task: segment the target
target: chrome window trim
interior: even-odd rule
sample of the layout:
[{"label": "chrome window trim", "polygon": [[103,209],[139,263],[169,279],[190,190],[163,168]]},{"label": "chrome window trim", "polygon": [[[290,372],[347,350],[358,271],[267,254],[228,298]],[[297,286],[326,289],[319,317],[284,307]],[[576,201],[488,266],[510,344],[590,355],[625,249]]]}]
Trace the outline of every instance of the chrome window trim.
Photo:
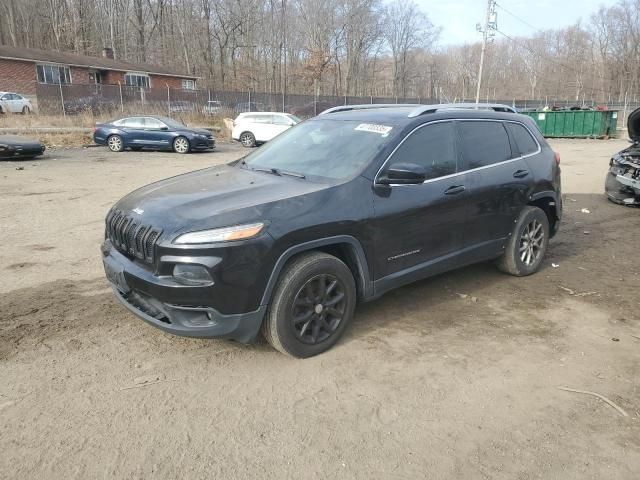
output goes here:
[{"label": "chrome window trim", "polygon": [[[417,126],[410,132],[405,137],[394,149],[385,160],[375,175],[374,185],[378,186],[401,187],[408,187],[427,184],[461,175],[478,171],[502,165],[527,158],[538,154],[542,151],[542,147],[535,136],[531,131],[524,123],[513,120],[487,119],[445,119],[428,122]],[[535,152],[525,155],[523,155],[500,162],[455,173],[427,180],[419,184],[384,184],[378,183],[379,177],[381,172],[395,153],[406,140],[418,130],[426,126],[446,122],[466,122],[468,121],[485,121],[505,123],[514,123],[523,126],[535,141],[537,148]],[[509,136],[508,132],[504,131]]]}]

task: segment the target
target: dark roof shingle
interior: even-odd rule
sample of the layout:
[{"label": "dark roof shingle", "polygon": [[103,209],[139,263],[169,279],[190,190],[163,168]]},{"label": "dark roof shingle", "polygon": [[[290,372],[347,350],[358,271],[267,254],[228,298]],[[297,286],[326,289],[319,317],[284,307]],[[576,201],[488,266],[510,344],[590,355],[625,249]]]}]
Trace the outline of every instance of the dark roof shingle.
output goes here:
[{"label": "dark roof shingle", "polygon": [[104,57],[95,57],[64,52],[0,45],[0,58],[8,58],[39,62],[46,62],[85,67],[94,67],[100,69],[124,71],[132,71],[163,75],[178,76],[183,78],[194,79],[198,77],[183,73],[168,67],[141,63],[133,63],[116,60]]}]

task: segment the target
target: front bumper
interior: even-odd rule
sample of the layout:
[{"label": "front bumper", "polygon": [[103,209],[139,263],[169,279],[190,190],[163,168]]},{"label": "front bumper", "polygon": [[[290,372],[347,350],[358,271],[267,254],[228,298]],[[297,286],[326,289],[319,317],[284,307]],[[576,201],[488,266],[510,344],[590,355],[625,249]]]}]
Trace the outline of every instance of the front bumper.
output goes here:
[{"label": "front bumper", "polygon": [[629,206],[640,206],[640,181],[622,175],[618,175],[611,171],[607,175],[605,183],[605,191],[607,196],[612,202]]},{"label": "front bumper", "polygon": [[191,149],[194,150],[210,150],[215,149],[215,140],[211,139],[204,140],[196,139],[198,140],[191,141]]},{"label": "front bumper", "polygon": [[[157,276],[130,260],[105,242],[102,249],[105,272],[117,298],[127,309],[148,323],[166,332],[182,336],[202,338],[226,338],[245,343],[252,342],[257,337],[267,306],[261,306],[255,311],[236,314],[222,314],[212,307],[200,305],[193,299],[206,294],[208,288],[181,285],[166,277]],[[180,302],[179,298],[184,298],[186,302]]]},{"label": "front bumper", "polygon": [[0,159],[10,159],[29,158],[43,155],[45,151],[45,146],[41,144],[40,145],[34,144],[21,145],[17,146],[11,145],[0,144]]}]

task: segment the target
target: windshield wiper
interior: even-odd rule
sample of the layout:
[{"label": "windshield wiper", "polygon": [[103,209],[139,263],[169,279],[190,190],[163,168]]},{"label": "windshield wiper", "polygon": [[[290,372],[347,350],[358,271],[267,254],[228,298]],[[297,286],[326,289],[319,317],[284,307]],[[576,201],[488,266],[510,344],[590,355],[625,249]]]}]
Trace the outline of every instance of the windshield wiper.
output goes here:
[{"label": "windshield wiper", "polygon": [[249,165],[242,159],[242,164],[248,168],[253,171],[257,171],[261,172],[270,173],[274,175],[280,176],[284,175],[289,176],[293,176],[293,177],[305,179],[306,177],[304,174],[293,172],[272,167],[271,168],[263,167],[253,167]]}]

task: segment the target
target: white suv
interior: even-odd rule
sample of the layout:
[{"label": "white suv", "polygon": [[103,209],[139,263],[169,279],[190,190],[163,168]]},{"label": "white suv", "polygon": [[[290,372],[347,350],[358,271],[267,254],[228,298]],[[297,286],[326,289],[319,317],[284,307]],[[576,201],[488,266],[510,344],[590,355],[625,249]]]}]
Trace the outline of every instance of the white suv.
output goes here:
[{"label": "white suv", "polygon": [[276,112],[246,112],[238,115],[233,124],[232,139],[239,141],[244,147],[252,147],[258,144],[266,142],[299,123],[301,120],[293,115]]},{"label": "white suv", "polygon": [[27,114],[33,112],[33,107],[30,100],[18,94],[11,92],[0,92],[0,113],[18,113]]}]

